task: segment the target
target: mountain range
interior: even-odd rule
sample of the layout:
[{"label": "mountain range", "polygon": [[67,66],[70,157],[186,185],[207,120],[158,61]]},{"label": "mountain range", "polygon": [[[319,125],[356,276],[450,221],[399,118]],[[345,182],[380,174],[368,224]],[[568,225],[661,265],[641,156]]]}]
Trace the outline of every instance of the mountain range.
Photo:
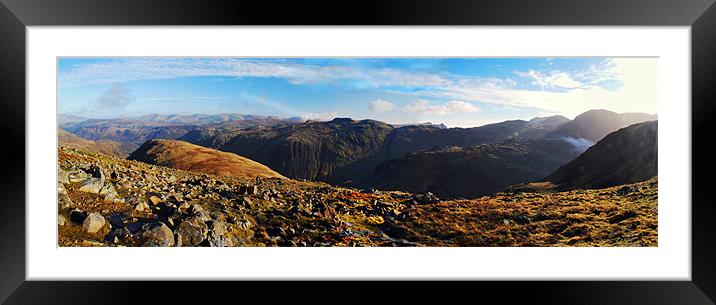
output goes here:
[{"label": "mountain range", "polygon": [[147,141],[154,139],[175,139],[194,129],[202,127],[237,129],[259,126],[272,126],[293,124],[303,121],[299,118],[281,119],[277,117],[226,113],[213,115],[198,114],[190,115],[169,115],[153,114],[135,117],[108,119],[87,119],[82,117],[70,115],[58,115],[59,128],[86,139],[94,141],[105,140],[116,141],[130,148],[129,153]]},{"label": "mountain range", "polygon": [[[193,151],[200,147],[231,153],[262,164],[279,175],[294,179],[304,179],[360,188],[390,189],[414,192],[431,192],[447,198],[476,197],[496,192],[517,184],[540,180],[574,159],[608,134],[632,124],[656,119],[656,115],[633,113],[619,114],[604,110],[590,110],[570,120],[561,116],[540,117],[529,120],[513,120],[471,128],[448,128],[440,124],[393,125],[375,120],[353,120],[349,118],[336,118],[330,121],[303,121],[297,118],[282,119],[274,117],[243,115],[197,115],[189,116],[167,115],[152,115],[125,119],[89,120],[68,122],[59,127],[90,141],[108,140],[139,149],[132,154],[132,158],[158,164],[156,159],[147,156],[148,149],[167,146]],[[158,142],[152,139],[175,139],[194,144],[196,148]],[[635,133],[629,137],[642,137],[651,135]],[[203,151],[208,156],[216,153]]]}]

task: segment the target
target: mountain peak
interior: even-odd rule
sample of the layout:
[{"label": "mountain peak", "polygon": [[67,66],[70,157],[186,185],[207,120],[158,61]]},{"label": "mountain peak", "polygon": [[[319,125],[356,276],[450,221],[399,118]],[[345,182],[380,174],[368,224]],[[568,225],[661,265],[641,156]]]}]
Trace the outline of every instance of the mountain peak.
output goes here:
[{"label": "mountain peak", "polygon": [[336,123],[353,123],[354,121],[354,120],[350,118],[345,118],[337,117],[332,120],[329,122]]}]

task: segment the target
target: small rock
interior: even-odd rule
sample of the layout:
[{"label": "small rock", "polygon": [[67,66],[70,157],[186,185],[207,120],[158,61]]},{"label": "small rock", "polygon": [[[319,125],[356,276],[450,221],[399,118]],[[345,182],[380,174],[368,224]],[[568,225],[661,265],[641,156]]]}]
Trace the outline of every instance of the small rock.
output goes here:
[{"label": "small rock", "polygon": [[182,202],[178,207],[179,211],[182,213],[186,213],[188,211],[191,206],[188,202],[184,201],[186,202]]},{"label": "small rock", "polygon": [[61,168],[59,168],[58,173],[58,182],[62,184],[66,184],[70,183],[69,176],[68,172],[64,170]]},{"label": "small rock", "polygon": [[58,215],[58,225],[60,226],[64,226],[66,222],[66,218],[64,216],[60,215]]},{"label": "small rock", "polygon": [[629,194],[633,192],[634,190],[634,188],[630,186],[624,186],[617,190],[617,192],[620,196],[624,196]]},{"label": "small rock", "polygon": [[105,224],[105,219],[101,214],[94,212],[88,215],[83,222],[82,225],[83,230],[89,233],[95,233],[99,231]]},{"label": "small rock", "polygon": [[149,199],[152,204],[155,205],[159,204],[162,201],[159,197],[155,196],[151,196]]},{"label": "small rock", "polygon": [[141,200],[137,200],[137,201],[134,207],[134,211],[137,212],[146,212],[150,211],[150,207],[149,206],[145,201]]},{"label": "small rock", "polygon": [[118,196],[116,191],[114,187],[111,183],[105,183],[101,189],[100,190],[98,194],[103,196],[106,195],[112,194],[116,196]]},{"label": "small rock", "polygon": [[191,211],[190,209],[189,213],[191,216],[196,217],[202,220],[202,221],[206,221],[211,220],[211,218],[208,212],[200,206],[195,204],[191,206]]},{"label": "small rock", "polygon": [[174,245],[175,243],[174,237],[171,230],[163,223],[153,223],[149,224],[142,225],[142,232],[141,234],[144,240],[142,245],[146,247],[169,247]]},{"label": "small rock", "polygon": [[242,197],[240,205],[243,206],[247,208],[251,208],[253,207],[253,203],[249,197]]},{"label": "small rock", "polygon": [[67,194],[66,188],[65,188],[63,184],[58,182],[58,193],[61,194]]},{"label": "small rock", "polygon": [[178,211],[178,208],[172,203],[167,202],[163,202],[155,206],[156,212],[157,215],[163,218],[170,217],[172,217],[176,215]]},{"label": "small rock", "polygon": [[104,201],[106,202],[119,203],[124,203],[126,199],[120,198],[118,194],[114,193],[115,194],[108,194],[104,197]]},{"label": "small rock", "polygon": [[184,201],[183,198],[184,197],[180,194],[173,194],[168,198],[172,201],[177,202],[175,203],[180,203]]},{"label": "small rock", "polygon": [[68,172],[68,179],[70,183],[75,183],[83,181],[88,177],[86,173],[82,171],[71,171],[73,172]]},{"label": "small rock", "polygon": [[81,187],[77,190],[81,191],[95,194],[99,193],[102,188],[104,184],[104,180],[99,178],[88,178],[86,179],[85,179]]},{"label": "small rock", "polygon": [[123,179],[118,182],[118,185],[123,189],[127,189],[131,188],[132,184],[127,180],[123,178]]},{"label": "small rock", "polygon": [[208,230],[208,226],[198,217],[192,217],[182,222],[179,226],[176,232],[177,236],[177,246],[197,246],[206,239]]},{"label": "small rock", "polygon": [[58,192],[58,204],[60,209],[66,209],[75,207],[75,204],[67,194],[67,193],[63,186]]},{"label": "small rock", "polygon": [[239,192],[242,194],[247,195],[257,195],[258,193],[258,187],[254,185],[243,185],[239,188]]},{"label": "small rock", "polygon": [[232,246],[233,244],[230,238],[225,238],[226,228],[226,224],[222,221],[213,220],[208,222],[210,230],[209,232],[208,239],[209,245],[213,247],[217,247]]}]

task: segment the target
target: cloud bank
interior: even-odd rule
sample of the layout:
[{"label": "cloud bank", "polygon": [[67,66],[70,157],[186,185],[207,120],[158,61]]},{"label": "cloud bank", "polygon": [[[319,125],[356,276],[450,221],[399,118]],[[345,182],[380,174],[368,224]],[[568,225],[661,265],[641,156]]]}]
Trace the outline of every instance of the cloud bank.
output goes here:
[{"label": "cloud bank", "polygon": [[376,113],[383,112],[387,112],[393,110],[394,106],[396,105],[392,103],[384,100],[378,99],[369,104],[369,110],[372,112],[378,112]]},{"label": "cloud bank", "polygon": [[[555,70],[553,65],[545,65],[543,70],[512,71],[511,76],[487,77],[442,72],[421,72],[408,69],[359,67],[348,65],[317,65],[298,61],[234,58],[123,58],[76,65],[58,75],[60,87],[72,87],[146,80],[188,77],[279,78],[296,85],[331,83],[352,84],[362,89],[373,88],[404,95],[414,96],[418,101],[403,108],[404,112],[442,115],[457,112],[477,112],[476,102],[505,106],[534,108],[572,117],[589,109],[607,109],[617,112],[657,112],[657,61],[652,58],[623,58],[606,59],[581,70]],[[369,106],[369,110],[375,113],[392,111],[396,106],[386,100],[375,100]],[[434,104],[433,100],[452,100],[446,104]]]},{"label": "cloud bank", "polygon": [[117,83],[112,85],[109,89],[99,96],[95,102],[95,104],[99,110],[112,110],[123,109],[129,104],[135,101],[135,99],[127,88],[121,83]]},{"label": "cloud bank", "polygon": [[440,104],[438,103],[431,103],[426,100],[418,100],[403,107],[402,111],[406,113],[414,113],[430,115],[439,115],[439,116],[456,113],[470,113],[479,111],[479,109],[473,105],[464,101],[455,100]]}]

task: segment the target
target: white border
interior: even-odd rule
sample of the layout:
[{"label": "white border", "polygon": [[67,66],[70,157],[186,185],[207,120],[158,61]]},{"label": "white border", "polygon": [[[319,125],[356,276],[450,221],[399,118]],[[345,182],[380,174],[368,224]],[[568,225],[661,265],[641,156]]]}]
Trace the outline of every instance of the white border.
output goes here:
[{"label": "white border", "polygon": [[[81,279],[377,279],[569,279],[690,280],[690,27],[578,27],[380,27],[316,28],[294,27],[131,27],[28,27],[27,36],[27,280]],[[295,56],[488,56],[659,56],[659,246],[652,248],[273,248],[181,248],[161,249],[137,248],[56,248],[56,116],[56,56],[257,56],[262,57]]]}]

